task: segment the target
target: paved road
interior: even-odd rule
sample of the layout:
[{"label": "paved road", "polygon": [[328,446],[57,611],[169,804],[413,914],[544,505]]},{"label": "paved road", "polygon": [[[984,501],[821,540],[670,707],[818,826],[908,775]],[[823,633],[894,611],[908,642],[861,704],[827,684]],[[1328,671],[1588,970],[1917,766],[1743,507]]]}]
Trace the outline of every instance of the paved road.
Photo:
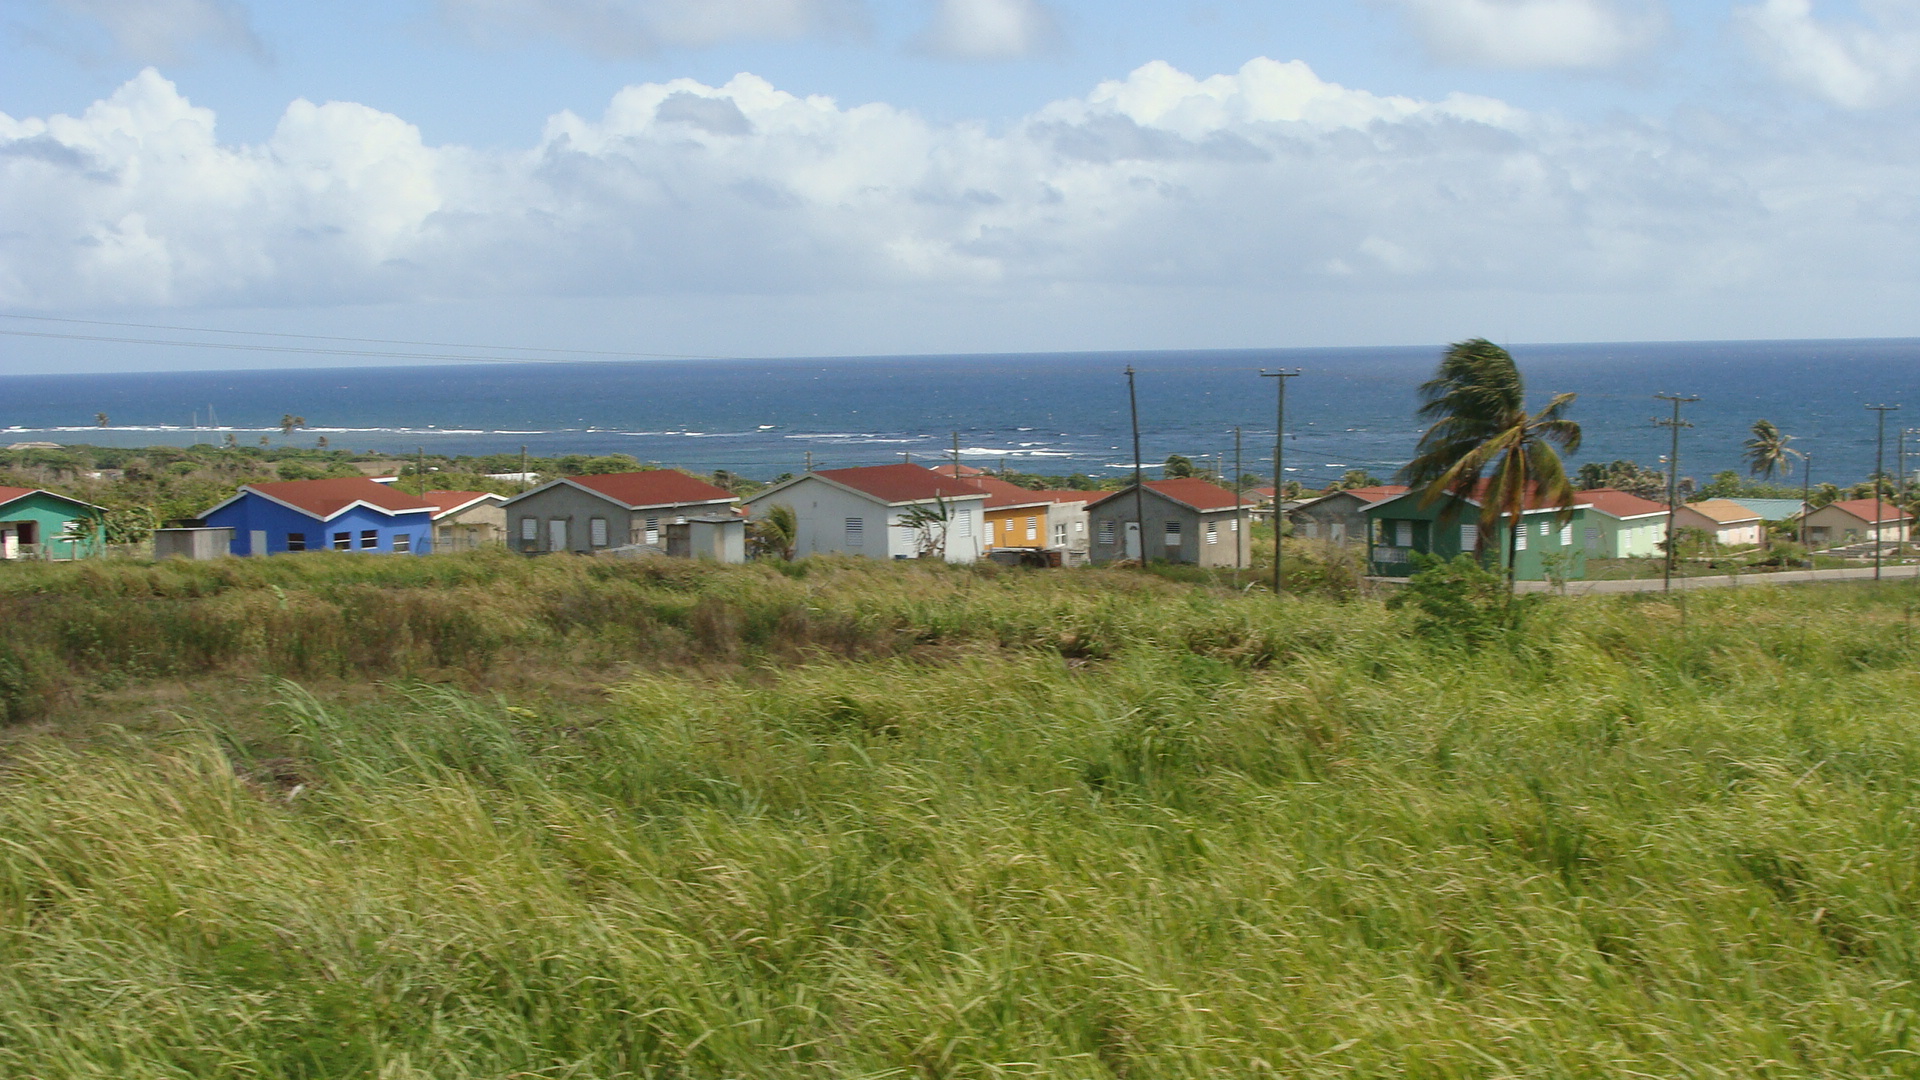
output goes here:
[{"label": "paved road", "polygon": [[[1875,572],[1872,567],[1862,567],[1684,578],[1675,577],[1672,584],[1675,591],[1750,585],[1792,584],[1872,580]],[[1654,579],[1571,581],[1565,585],[1565,595],[1587,595],[1663,591],[1663,582],[1659,577]],[[1913,578],[1920,573],[1920,566],[1885,566],[1880,573],[1885,580]],[[1527,593],[1555,591],[1548,582],[1522,581],[1516,584],[1517,591]]]}]

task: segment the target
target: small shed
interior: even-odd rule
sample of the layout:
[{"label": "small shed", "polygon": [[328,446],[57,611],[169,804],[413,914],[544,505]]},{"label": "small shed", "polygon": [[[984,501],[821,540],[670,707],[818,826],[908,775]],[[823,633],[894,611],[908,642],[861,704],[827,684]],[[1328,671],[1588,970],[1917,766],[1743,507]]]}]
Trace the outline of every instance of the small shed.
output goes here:
[{"label": "small shed", "polygon": [[[733,514],[734,497],[726,490],[677,470],[657,469],[625,473],[586,475],[557,479],[504,502],[513,549],[527,554],[568,552],[587,553],[630,547],[656,548],[665,553],[668,526],[697,517],[725,517]],[[744,540],[739,560],[744,560]]]},{"label": "small shed", "polygon": [[666,552],[671,557],[691,558],[733,564],[745,562],[745,519],[736,514],[713,514],[691,517],[669,524],[666,529]]},{"label": "small shed", "polygon": [[235,535],[234,527],[178,527],[156,529],[153,534],[154,558],[160,560],[176,557],[192,560],[210,560],[230,555]]}]

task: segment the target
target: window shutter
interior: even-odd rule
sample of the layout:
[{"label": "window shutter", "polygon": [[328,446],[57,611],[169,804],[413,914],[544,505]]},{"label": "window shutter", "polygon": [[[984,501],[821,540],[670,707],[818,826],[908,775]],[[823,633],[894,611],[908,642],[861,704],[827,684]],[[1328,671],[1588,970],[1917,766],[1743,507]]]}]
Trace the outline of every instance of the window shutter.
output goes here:
[{"label": "window shutter", "polygon": [[1477,524],[1462,524],[1460,528],[1460,547],[1463,552],[1475,550],[1479,542]]},{"label": "window shutter", "polygon": [[1413,546],[1413,523],[1409,521],[1398,521],[1396,525],[1396,541],[1395,546],[1409,548]]},{"label": "window shutter", "polygon": [[850,547],[861,547],[864,543],[864,521],[860,518],[846,518],[845,523],[845,544]]}]

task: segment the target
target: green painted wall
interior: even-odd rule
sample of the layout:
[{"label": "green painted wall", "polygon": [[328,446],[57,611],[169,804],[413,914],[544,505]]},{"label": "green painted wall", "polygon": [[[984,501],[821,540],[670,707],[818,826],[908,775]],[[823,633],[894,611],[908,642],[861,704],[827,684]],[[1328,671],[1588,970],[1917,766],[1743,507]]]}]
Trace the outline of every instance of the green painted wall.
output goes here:
[{"label": "green painted wall", "polygon": [[[1372,573],[1382,576],[1407,576],[1415,570],[1410,558],[1399,558],[1404,551],[1422,552],[1450,559],[1472,547],[1462,528],[1476,526],[1480,508],[1451,497],[1421,508],[1418,496],[1408,496],[1374,505],[1365,511],[1369,523],[1369,555]],[[1527,530],[1524,549],[1517,552],[1516,577],[1523,580],[1545,580],[1545,558],[1564,554],[1566,578],[1584,578],[1587,552],[1584,546],[1584,531],[1591,519],[1605,519],[1604,515],[1592,514],[1585,508],[1577,508],[1564,520],[1552,511],[1528,513],[1522,519]],[[1489,565],[1504,566],[1507,547],[1505,536],[1489,536]]]},{"label": "green painted wall", "polygon": [[96,510],[88,504],[45,492],[34,492],[0,506],[0,526],[21,522],[31,522],[36,526],[37,542],[51,548],[49,553],[55,559],[70,559],[100,554],[103,542],[103,531],[97,523],[86,531],[86,538],[81,542],[64,542],[59,539],[70,521],[86,521]]}]

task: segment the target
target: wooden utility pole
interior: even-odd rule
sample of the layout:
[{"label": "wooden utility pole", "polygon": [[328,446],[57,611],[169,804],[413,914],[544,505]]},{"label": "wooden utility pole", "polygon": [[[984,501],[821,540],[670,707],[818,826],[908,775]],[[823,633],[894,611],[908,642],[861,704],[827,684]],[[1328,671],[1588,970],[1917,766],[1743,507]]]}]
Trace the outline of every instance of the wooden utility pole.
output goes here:
[{"label": "wooden utility pole", "polygon": [[1273,508],[1274,546],[1273,590],[1277,597],[1282,591],[1282,523],[1285,491],[1284,468],[1284,448],[1285,388],[1287,379],[1299,376],[1301,370],[1268,372],[1263,369],[1260,373],[1261,377],[1276,377],[1277,396],[1276,419],[1276,437],[1274,455],[1274,489]]},{"label": "wooden utility pole", "polygon": [[1876,518],[1873,525],[1875,581],[1881,580],[1884,547],[1882,539],[1885,518],[1883,505],[1885,424],[1886,412],[1900,410],[1900,404],[1864,405],[1866,409],[1877,413],[1878,428],[1876,450],[1876,467],[1873,481]]},{"label": "wooden utility pole", "polygon": [[418,476],[418,493],[423,497],[427,489],[426,482],[424,460],[424,446],[417,447],[417,456],[416,469]]},{"label": "wooden utility pole", "polygon": [[521,466],[519,479],[520,489],[524,491],[531,487],[531,482],[528,467],[528,448],[524,443],[521,449]]},{"label": "wooden utility pole", "polygon": [[813,455],[812,451],[809,448],[805,453],[805,471],[809,473],[814,472]]},{"label": "wooden utility pole", "polygon": [[1804,470],[1803,477],[1803,492],[1802,511],[1800,517],[1800,541],[1807,554],[1807,566],[1810,571],[1814,566],[1809,540],[1808,518],[1811,512],[1810,502],[1811,478],[1814,457],[1811,451],[1803,453]]},{"label": "wooden utility pole", "polygon": [[952,446],[951,450],[954,478],[959,481],[961,474],[961,451],[959,434],[956,430],[952,435]]},{"label": "wooden utility pole", "polygon": [[1665,394],[1657,394],[1655,399],[1670,401],[1673,407],[1672,419],[1654,418],[1653,424],[1671,429],[1672,445],[1669,460],[1669,515],[1667,531],[1667,554],[1663,579],[1663,591],[1670,591],[1677,550],[1675,536],[1675,520],[1678,504],[1677,485],[1679,474],[1679,433],[1682,428],[1694,426],[1680,418],[1681,405],[1701,400],[1696,396],[1685,396]]},{"label": "wooden utility pole", "polygon": [[[1143,467],[1141,453],[1135,380],[1135,371],[1130,364],[1125,370],[1128,383],[1134,457],[1134,477],[1136,512],[1136,534],[1138,538],[1138,556],[1140,564],[1144,569],[1147,562],[1146,553],[1146,533],[1144,519]],[[1124,555],[1124,534],[1122,540]]]},{"label": "wooden utility pole", "polygon": [[1244,566],[1244,545],[1247,525],[1245,520],[1243,490],[1242,428],[1237,425],[1234,429],[1234,458],[1235,462],[1234,489],[1236,501],[1235,534],[1233,538],[1236,556],[1235,567],[1235,588],[1239,587],[1240,572]]}]

